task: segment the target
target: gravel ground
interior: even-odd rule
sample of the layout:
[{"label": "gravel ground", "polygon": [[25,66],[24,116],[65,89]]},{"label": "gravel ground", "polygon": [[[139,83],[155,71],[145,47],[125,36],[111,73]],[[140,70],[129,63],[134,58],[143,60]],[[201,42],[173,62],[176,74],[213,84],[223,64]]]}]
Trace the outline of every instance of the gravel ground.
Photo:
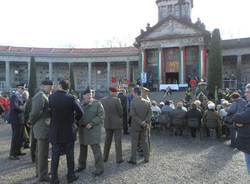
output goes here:
[{"label": "gravel ground", "polygon": [[[142,163],[143,158],[138,157],[138,164],[134,166],[125,162],[119,165],[115,163],[115,159],[114,144],[112,145],[110,159],[105,165],[105,171],[103,175],[99,177],[94,177],[90,174],[94,169],[93,153],[89,149],[88,164],[87,169],[80,174],[79,180],[74,183],[95,184],[168,184],[179,184],[188,183],[197,184],[228,183],[245,184],[250,183],[250,177],[247,176],[246,169],[242,153],[232,149],[228,145],[228,141],[222,140],[218,140],[215,138],[204,138],[201,140],[198,138],[194,139],[188,136],[180,137],[171,137],[165,131],[153,130],[151,137],[151,153],[150,162],[146,164]],[[35,177],[35,168],[30,159],[29,150],[23,150],[28,154],[18,161],[12,161],[8,160],[9,149],[10,145],[10,135],[11,133],[10,126],[1,124],[0,127],[0,184],[6,184],[13,183],[17,184],[22,183],[38,183]],[[65,156],[61,157],[59,169],[59,175],[61,183],[66,183],[66,178],[65,176],[67,171],[66,167]],[[128,161],[130,154],[130,136],[123,136],[123,149],[124,159]],[[79,145],[76,143],[75,160],[77,160],[79,153]]]}]

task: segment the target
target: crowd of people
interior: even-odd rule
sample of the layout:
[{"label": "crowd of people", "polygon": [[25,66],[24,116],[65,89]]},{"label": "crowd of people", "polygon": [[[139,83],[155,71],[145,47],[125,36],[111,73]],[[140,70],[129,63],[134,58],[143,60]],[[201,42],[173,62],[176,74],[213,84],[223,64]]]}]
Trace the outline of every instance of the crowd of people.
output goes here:
[{"label": "crowd of people", "polygon": [[[73,182],[78,179],[77,172],[79,173],[86,169],[88,147],[91,146],[95,161],[95,167],[94,176],[99,176],[103,174],[105,166],[104,162],[108,162],[111,145],[114,136],[116,159],[116,164],[124,163],[122,147],[122,134],[126,135],[131,134],[131,154],[130,158],[127,162],[130,164],[137,164],[137,152],[141,152],[144,159],[144,163],[148,163],[150,155],[150,129],[159,127],[169,130],[171,135],[179,136],[183,136],[186,130],[190,130],[191,137],[196,137],[197,132],[210,137],[211,130],[215,130],[218,139],[223,136],[231,140],[231,147],[237,148],[245,153],[246,161],[249,173],[250,175],[250,123],[249,112],[250,106],[248,102],[250,99],[250,84],[246,86],[245,97],[241,96],[237,91],[221,91],[219,99],[213,100],[209,99],[204,90],[193,92],[194,89],[189,88],[185,94],[185,99],[181,99],[175,103],[169,99],[159,103],[149,98],[149,89],[137,86],[128,92],[124,89],[119,89],[115,87],[109,87],[109,95],[99,100],[95,99],[95,91],[87,87],[82,94],[82,99],[78,99],[69,92],[70,84],[68,80],[64,80],[60,81],[58,86],[53,85],[52,81],[46,80],[41,83],[40,88],[34,96],[30,98],[24,84],[18,84],[15,92],[12,93],[9,102],[8,121],[11,125],[12,129],[12,137],[9,160],[19,160],[21,156],[26,154],[21,149],[30,147],[31,151],[31,157],[36,166],[36,176],[39,182],[59,183],[58,170],[59,159],[61,155],[66,155],[68,172],[67,177],[69,183]],[[80,150],[77,167],[75,167],[75,162],[74,153],[77,134],[80,146]],[[100,147],[102,131],[103,126],[106,134],[103,153]],[[51,168],[49,173],[48,165],[50,145],[52,149],[51,160]],[[165,99],[172,96],[168,89],[164,96]]]},{"label": "crowd of people", "polygon": [[[82,101],[69,93],[70,85],[69,80],[62,80],[56,88],[52,81],[46,80],[41,83],[40,88],[35,95],[31,98],[28,94],[24,84],[17,84],[15,92],[11,93],[9,116],[8,121],[11,125],[12,129],[12,137],[9,160],[18,160],[25,154],[22,150],[26,141],[24,134],[27,126],[31,130],[28,134],[31,140],[31,157],[36,166],[36,176],[39,182],[59,183],[58,170],[59,159],[61,155],[66,155],[68,172],[67,177],[68,183],[71,183],[78,179],[76,172],[81,172],[86,168],[88,145],[92,149],[95,161],[95,170],[92,174],[96,177],[104,173],[104,163],[108,162],[110,149],[113,136],[115,141],[116,163],[120,164],[124,162],[122,151],[122,129],[125,136],[131,133],[131,157],[127,162],[131,164],[137,164],[136,153],[140,148],[143,153],[145,163],[149,162],[149,132],[152,113],[149,98],[143,98],[141,94],[145,94],[141,88],[135,87],[128,97],[125,90],[114,87],[109,87],[109,95],[99,100],[95,100],[95,91],[88,88],[83,91]],[[74,143],[78,136],[80,147],[78,166],[75,170],[75,165],[74,152],[75,148]],[[100,147],[102,131],[102,127],[104,127],[106,134],[103,153]],[[51,158],[51,167],[49,172],[48,165],[50,145],[52,149]],[[131,132],[128,131],[129,127],[128,122],[130,119]],[[129,120],[126,113],[129,108]]]}]

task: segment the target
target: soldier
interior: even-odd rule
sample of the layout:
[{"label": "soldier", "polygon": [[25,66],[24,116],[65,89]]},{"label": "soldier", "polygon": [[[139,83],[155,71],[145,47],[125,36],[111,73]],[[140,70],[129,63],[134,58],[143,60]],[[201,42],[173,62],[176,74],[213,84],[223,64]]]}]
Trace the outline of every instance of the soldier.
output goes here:
[{"label": "soldier", "polygon": [[149,102],[141,97],[141,92],[139,88],[134,88],[134,93],[135,99],[132,101],[131,108],[132,123],[131,127],[132,135],[132,144],[131,157],[128,163],[132,164],[136,164],[136,150],[138,143],[140,135],[141,136],[142,144],[143,148],[144,160],[145,163],[149,162],[149,138],[149,133],[148,129],[150,128],[150,123],[152,115],[151,107]]},{"label": "soldier", "polygon": [[50,179],[48,175],[48,159],[49,145],[48,136],[50,120],[50,116],[48,108],[48,96],[51,92],[53,84],[53,82],[48,80],[46,80],[41,83],[40,90],[32,99],[32,105],[30,115],[30,121],[32,125],[33,129],[34,136],[37,141],[36,150],[36,171],[39,181],[41,182],[45,181],[49,183]]},{"label": "soldier", "polygon": [[16,91],[12,94],[10,101],[10,105],[9,122],[11,124],[12,130],[12,139],[11,144],[9,160],[19,160],[19,156],[25,155],[25,153],[22,153],[21,150],[23,138],[24,126],[24,112],[26,104],[23,102],[22,95],[24,91],[25,87],[25,84],[19,84],[15,87],[17,87]]},{"label": "soldier", "polygon": [[124,161],[122,157],[122,145],[121,141],[123,124],[122,120],[123,114],[122,106],[120,100],[117,96],[117,88],[113,87],[109,87],[110,95],[111,96],[103,98],[101,101],[104,107],[105,112],[105,116],[104,127],[106,131],[106,136],[104,148],[104,162],[107,162],[108,160],[113,134],[114,134],[115,143],[116,157],[116,163],[121,163]]},{"label": "soldier", "polygon": [[100,144],[101,140],[101,130],[104,120],[105,113],[102,105],[99,101],[95,100],[92,96],[92,90],[91,90],[87,88],[83,93],[84,103],[82,107],[85,113],[85,114],[81,119],[79,122],[79,136],[80,148],[79,165],[77,170],[75,171],[80,172],[86,168],[86,164],[88,149],[88,145],[90,145],[94,155],[95,160],[95,164],[96,170],[93,174],[94,176],[98,176],[102,174],[104,170],[103,161]]}]

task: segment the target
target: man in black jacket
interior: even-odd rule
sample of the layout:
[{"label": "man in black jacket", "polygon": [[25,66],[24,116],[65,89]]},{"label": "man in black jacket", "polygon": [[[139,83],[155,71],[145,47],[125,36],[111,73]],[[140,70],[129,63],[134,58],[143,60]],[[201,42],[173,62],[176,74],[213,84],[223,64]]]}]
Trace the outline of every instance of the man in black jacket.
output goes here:
[{"label": "man in black jacket", "polygon": [[129,134],[128,129],[127,114],[127,101],[126,90],[124,89],[120,89],[120,91],[118,95],[118,97],[120,100],[122,105],[123,111],[123,133],[125,134]]},{"label": "man in black jacket", "polygon": [[250,176],[250,83],[246,85],[245,95],[248,102],[244,111],[236,114],[233,117],[233,121],[235,124],[237,128],[237,135],[235,143],[236,144],[236,148],[245,153],[245,157],[248,173]]},{"label": "man in black jacket", "polygon": [[58,175],[57,171],[59,162],[59,158],[62,153],[66,153],[68,171],[67,178],[69,184],[78,179],[74,172],[74,142],[76,138],[76,132],[74,123],[75,119],[79,121],[83,114],[83,110],[82,109],[73,96],[68,93],[68,91],[70,84],[68,80],[62,80],[59,84],[59,90],[55,91],[49,98],[49,106],[51,113],[51,121],[49,135],[49,140],[52,145],[52,152],[51,173],[52,177],[51,178],[51,183],[59,183]]},{"label": "man in black jacket", "polygon": [[10,101],[10,106],[9,123],[11,124],[12,130],[12,139],[11,144],[9,160],[19,160],[19,156],[25,155],[25,153],[21,153],[21,149],[22,145],[24,128],[24,116],[25,104],[23,100],[22,95],[24,91],[25,87],[25,84],[22,84],[18,84],[16,90],[12,95]]}]

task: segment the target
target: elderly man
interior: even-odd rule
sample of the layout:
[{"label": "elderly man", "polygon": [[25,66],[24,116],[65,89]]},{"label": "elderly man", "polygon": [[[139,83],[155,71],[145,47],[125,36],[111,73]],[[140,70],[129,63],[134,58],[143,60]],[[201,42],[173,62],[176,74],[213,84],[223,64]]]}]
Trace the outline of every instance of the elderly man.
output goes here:
[{"label": "elderly man", "polygon": [[49,181],[50,181],[50,179],[48,175],[48,159],[49,145],[48,136],[50,120],[50,116],[48,106],[49,102],[48,101],[48,97],[50,94],[52,90],[53,82],[49,80],[46,80],[42,82],[40,87],[40,91],[36,93],[34,97],[32,99],[32,105],[30,115],[30,121],[32,125],[33,129],[34,136],[37,141],[36,154],[36,171],[38,178],[40,182]]},{"label": "elderly man", "polygon": [[9,160],[19,160],[19,156],[25,155],[25,153],[22,153],[21,150],[23,138],[24,126],[24,112],[26,104],[25,104],[23,100],[22,95],[25,89],[25,84],[21,84],[23,83],[16,85],[16,90],[12,95],[10,99],[10,104],[9,123],[11,124],[12,130],[12,139],[11,144]]},{"label": "elderly man", "polygon": [[150,123],[152,115],[151,107],[150,106],[150,102],[141,97],[141,92],[140,88],[134,88],[134,100],[132,101],[131,108],[132,126],[131,124],[132,134],[132,144],[131,157],[128,163],[132,164],[136,164],[136,152],[140,136],[143,148],[144,160],[145,163],[149,162],[149,137],[148,133],[149,133],[148,129],[150,128]]},{"label": "elderly man", "polygon": [[67,80],[62,80],[59,84],[59,89],[52,94],[49,98],[49,106],[51,113],[51,120],[49,134],[49,140],[52,145],[51,177],[51,183],[55,183],[55,184],[59,183],[58,174],[57,172],[60,156],[62,153],[66,153],[68,172],[67,177],[68,183],[71,183],[78,179],[74,172],[74,143],[76,139],[76,132],[74,123],[75,119],[78,121],[80,120],[83,114],[83,111],[80,105],[72,95],[68,93],[70,86],[70,82]]},{"label": "elderly man", "polygon": [[250,176],[250,84],[247,84],[246,86],[245,95],[248,102],[244,110],[244,111],[241,112],[236,114],[233,118],[233,122],[235,122],[235,124],[238,130],[237,131],[237,137],[235,142],[236,144],[236,148],[245,153],[245,157],[247,168],[248,173]]},{"label": "elderly man", "polygon": [[122,135],[123,121],[122,123],[123,111],[122,106],[120,100],[117,96],[118,89],[115,87],[110,87],[109,90],[110,96],[103,98],[101,101],[103,105],[105,112],[105,116],[104,127],[106,131],[106,135],[104,149],[104,162],[107,162],[108,160],[111,144],[113,136],[114,135],[115,142],[116,158],[116,163],[121,163],[124,161],[122,157],[122,143],[121,141]]},{"label": "elderly man", "polygon": [[92,92],[93,91],[88,88],[84,91],[83,96],[84,102],[82,107],[84,111],[85,115],[83,116],[79,122],[79,136],[80,148],[79,165],[77,171],[78,172],[80,172],[86,168],[87,155],[88,151],[88,146],[89,144],[91,148],[94,155],[96,171],[92,172],[94,176],[98,176],[102,174],[104,170],[103,161],[100,144],[101,140],[101,130],[104,120],[105,113],[102,105],[99,101],[94,99],[92,96]]}]

